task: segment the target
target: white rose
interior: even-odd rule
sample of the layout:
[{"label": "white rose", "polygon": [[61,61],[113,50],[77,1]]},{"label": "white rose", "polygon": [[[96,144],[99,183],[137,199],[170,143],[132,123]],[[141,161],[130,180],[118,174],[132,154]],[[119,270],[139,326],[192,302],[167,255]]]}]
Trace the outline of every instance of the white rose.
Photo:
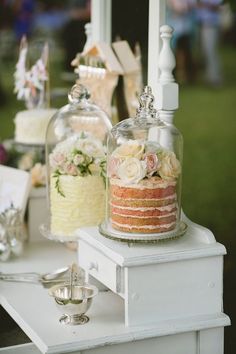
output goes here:
[{"label": "white rose", "polygon": [[27,152],[29,153],[25,153],[21,158],[18,163],[18,168],[24,170],[30,170],[32,168],[35,156],[33,152]]},{"label": "white rose", "polygon": [[177,159],[175,154],[171,151],[164,151],[160,156],[161,164],[158,172],[161,177],[162,178],[166,180],[172,180],[178,177],[181,171],[181,168],[179,160]]},{"label": "white rose", "polygon": [[146,170],[146,165],[144,161],[140,161],[139,159],[135,158],[132,157],[127,159],[118,166],[117,173],[118,178],[119,178],[126,184],[133,184],[137,183],[142,179],[145,177],[147,171]]},{"label": "white rose", "polygon": [[134,157],[140,159],[141,159],[142,156],[144,151],[144,144],[142,144],[138,141],[134,140],[129,140],[128,142],[123,144],[115,149],[112,155],[119,158],[127,158]]},{"label": "white rose", "polygon": [[102,157],[105,155],[104,148],[101,141],[97,139],[93,138],[84,138],[86,139],[81,139],[77,142],[76,147],[84,153],[92,157]]},{"label": "white rose", "polygon": [[69,151],[72,149],[74,144],[75,144],[74,137],[69,137],[71,138],[68,138],[63,141],[61,141],[61,142],[57,144],[55,150],[60,152]]}]

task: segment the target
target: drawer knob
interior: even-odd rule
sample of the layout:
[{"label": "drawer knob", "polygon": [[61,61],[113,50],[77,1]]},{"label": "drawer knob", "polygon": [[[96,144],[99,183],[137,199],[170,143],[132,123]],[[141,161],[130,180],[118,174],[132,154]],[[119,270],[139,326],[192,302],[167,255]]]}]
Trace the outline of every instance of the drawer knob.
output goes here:
[{"label": "drawer knob", "polygon": [[89,265],[88,269],[91,271],[92,270],[98,271],[98,263],[96,262],[90,262]]}]

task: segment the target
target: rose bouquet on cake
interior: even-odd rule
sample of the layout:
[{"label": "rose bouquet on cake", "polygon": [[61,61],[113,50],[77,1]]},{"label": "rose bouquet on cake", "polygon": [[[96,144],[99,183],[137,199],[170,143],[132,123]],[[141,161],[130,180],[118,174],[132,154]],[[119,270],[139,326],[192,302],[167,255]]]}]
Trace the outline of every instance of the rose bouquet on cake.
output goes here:
[{"label": "rose bouquet on cake", "polygon": [[137,140],[130,140],[115,149],[108,160],[108,176],[110,183],[110,217],[112,225],[115,229],[128,232],[149,233],[153,233],[169,231],[175,228],[176,224],[178,209],[176,188],[181,171],[181,165],[174,152],[166,149],[157,144],[148,142],[143,143]]},{"label": "rose bouquet on cake", "polygon": [[74,136],[60,143],[59,142],[49,156],[50,174],[50,198],[51,220],[51,232],[56,235],[63,236],[73,236],[75,230],[80,227],[97,225],[104,219],[105,199],[105,185],[104,181],[106,164],[105,155],[105,148],[100,140],[89,134],[83,133],[76,137]]}]

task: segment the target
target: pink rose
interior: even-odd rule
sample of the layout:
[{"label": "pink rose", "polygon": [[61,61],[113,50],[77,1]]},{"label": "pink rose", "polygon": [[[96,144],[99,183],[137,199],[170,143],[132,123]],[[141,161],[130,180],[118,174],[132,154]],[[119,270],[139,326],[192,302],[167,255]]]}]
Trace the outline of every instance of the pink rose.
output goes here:
[{"label": "pink rose", "polygon": [[57,153],[54,157],[55,162],[58,164],[62,164],[64,162],[65,158],[64,154],[60,153]]},{"label": "pink rose", "polygon": [[152,176],[153,173],[156,172],[159,164],[159,162],[158,158],[156,154],[151,152],[147,152],[144,157],[144,161],[146,162],[147,174],[147,175]]},{"label": "pink rose", "polygon": [[64,167],[64,170],[66,174],[74,176],[78,175],[78,171],[75,165],[71,163],[67,163]]},{"label": "pink rose", "polygon": [[57,168],[58,166],[62,166],[65,161],[65,155],[59,152],[58,153],[54,153],[50,155],[50,164],[53,169]]},{"label": "pink rose", "polygon": [[116,177],[117,175],[117,170],[122,161],[121,160],[120,158],[114,157],[110,157],[108,161],[108,165],[107,170],[108,177]]}]

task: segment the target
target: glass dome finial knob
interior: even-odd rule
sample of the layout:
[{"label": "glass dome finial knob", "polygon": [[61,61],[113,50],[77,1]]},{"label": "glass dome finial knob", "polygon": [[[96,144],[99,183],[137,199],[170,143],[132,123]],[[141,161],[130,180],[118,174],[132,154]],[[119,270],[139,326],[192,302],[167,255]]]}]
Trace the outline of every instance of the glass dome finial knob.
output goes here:
[{"label": "glass dome finial knob", "polygon": [[155,117],[156,115],[156,109],[153,108],[154,97],[152,93],[152,90],[150,86],[145,86],[142,93],[139,98],[139,104],[140,104],[137,110],[137,114],[136,117],[143,117],[148,116]]},{"label": "glass dome finial knob", "polygon": [[68,95],[69,102],[72,103],[77,103],[81,101],[82,99],[86,99],[86,100],[90,98],[90,94],[88,90],[83,85],[79,84],[75,84],[71,89],[71,90]]}]

